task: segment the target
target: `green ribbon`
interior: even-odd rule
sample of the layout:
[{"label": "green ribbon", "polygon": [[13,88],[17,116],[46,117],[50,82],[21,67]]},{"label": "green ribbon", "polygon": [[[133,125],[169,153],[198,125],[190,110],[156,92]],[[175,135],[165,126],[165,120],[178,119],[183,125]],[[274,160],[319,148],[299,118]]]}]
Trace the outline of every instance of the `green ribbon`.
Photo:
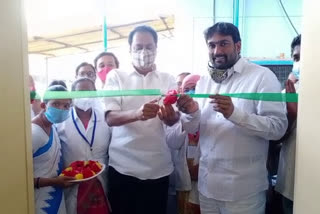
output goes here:
[{"label": "green ribbon", "polygon": [[[298,94],[296,93],[225,93],[219,95],[227,96],[235,98],[245,99],[252,100],[266,101],[279,102],[298,102]],[[197,98],[207,98],[213,94],[194,94],[189,96]]]},{"label": "green ribbon", "polygon": [[33,100],[41,100],[41,96],[37,93],[35,92],[37,91],[31,91],[30,94],[30,99]]},{"label": "green ribbon", "polygon": [[[166,95],[161,93],[160,89],[140,89],[136,90],[110,90],[88,91],[49,91],[45,92],[43,99],[45,100],[54,99],[65,99],[84,98],[107,97],[132,96],[164,96]],[[298,94],[294,93],[225,93],[220,95],[243,99],[264,101],[281,102],[298,102]],[[215,94],[192,94],[188,96],[196,98],[207,98]],[[37,93],[31,92],[30,94],[31,98],[39,99],[40,97]],[[176,95],[180,97],[180,94]]]},{"label": "green ribbon", "polygon": [[36,96],[36,92],[34,91],[30,91],[30,99],[33,100],[34,100]]}]

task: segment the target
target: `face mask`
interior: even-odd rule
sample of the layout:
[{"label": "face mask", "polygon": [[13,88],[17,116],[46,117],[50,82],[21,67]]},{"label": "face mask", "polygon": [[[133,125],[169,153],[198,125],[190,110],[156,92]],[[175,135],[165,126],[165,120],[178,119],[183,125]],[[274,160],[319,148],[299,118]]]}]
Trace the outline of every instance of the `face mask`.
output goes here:
[{"label": "face mask", "polygon": [[185,94],[192,95],[190,94],[195,94],[195,89],[193,89],[189,90],[190,91],[183,93]]},{"label": "face mask", "polygon": [[78,108],[84,111],[87,111],[92,108],[95,102],[94,101],[92,98],[78,98],[73,100],[73,104]]},{"label": "face mask", "polygon": [[208,65],[208,70],[211,77],[216,83],[220,83],[226,79],[227,79],[228,75],[228,70],[226,69],[217,69],[213,67],[209,64]]},{"label": "face mask", "polygon": [[45,115],[49,121],[49,122],[54,123],[60,123],[66,120],[69,116],[69,110],[64,110],[49,106],[46,110]]},{"label": "face mask", "polygon": [[143,49],[138,51],[132,52],[132,62],[135,67],[143,69],[149,68],[153,66],[155,61],[156,53],[156,51],[148,50]]},{"label": "face mask", "polygon": [[295,77],[295,78],[299,80],[300,76],[300,62],[294,62],[293,65],[292,72]]},{"label": "face mask", "polygon": [[109,72],[114,68],[111,67],[105,67],[99,72],[97,72],[98,77],[100,78],[103,83],[105,83],[106,77]]}]

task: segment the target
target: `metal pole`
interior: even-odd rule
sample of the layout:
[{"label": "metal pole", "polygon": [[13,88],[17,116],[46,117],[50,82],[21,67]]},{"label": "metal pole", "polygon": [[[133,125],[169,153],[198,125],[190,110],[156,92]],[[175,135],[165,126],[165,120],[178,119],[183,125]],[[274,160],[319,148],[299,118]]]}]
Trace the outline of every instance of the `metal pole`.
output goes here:
[{"label": "metal pole", "polygon": [[239,1],[241,0],[233,0],[233,23],[237,28],[239,25]]},{"label": "metal pole", "polygon": [[107,21],[106,12],[107,6],[106,8],[107,2],[107,0],[104,0],[103,3],[103,39],[104,51],[107,51],[108,45],[108,44],[107,37],[108,39],[107,32]]},{"label": "metal pole", "polygon": [[107,42],[108,44],[107,39],[107,24],[106,15],[104,15],[103,30],[103,37],[104,51],[107,51],[107,45],[108,47]]}]

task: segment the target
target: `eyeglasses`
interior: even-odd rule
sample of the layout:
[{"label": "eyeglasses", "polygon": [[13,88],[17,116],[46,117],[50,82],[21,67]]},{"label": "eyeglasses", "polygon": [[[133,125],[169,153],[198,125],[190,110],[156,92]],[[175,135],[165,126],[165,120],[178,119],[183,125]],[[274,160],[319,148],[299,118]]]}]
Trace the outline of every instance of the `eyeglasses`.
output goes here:
[{"label": "eyeglasses", "polygon": [[81,72],[83,73],[79,73],[78,76],[81,77],[85,77],[92,78],[96,76],[95,72]]}]

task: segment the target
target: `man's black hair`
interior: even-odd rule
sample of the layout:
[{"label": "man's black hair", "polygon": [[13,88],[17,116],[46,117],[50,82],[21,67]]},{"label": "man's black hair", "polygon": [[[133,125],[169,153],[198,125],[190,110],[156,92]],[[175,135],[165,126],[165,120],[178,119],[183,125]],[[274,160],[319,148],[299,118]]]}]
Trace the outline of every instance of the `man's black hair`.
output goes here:
[{"label": "man's black hair", "polygon": [[48,87],[59,85],[62,86],[67,89],[67,87],[66,83],[62,80],[53,80],[49,85]]},{"label": "man's black hair", "polygon": [[297,36],[293,39],[293,40],[291,44],[291,56],[292,56],[294,48],[297,46],[301,46],[301,34]]},{"label": "man's black hair", "polygon": [[140,32],[146,32],[151,34],[153,38],[156,45],[157,45],[158,41],[158,37],[157,33],[152,27],[144,25],[136,27],[133,31],[131,31],[128,38],[128,42],[131,47],[133,39],[133,38],[135,34],[135,33]]},{"label": "man's black hair", "polygon": [[74,91],[75,91],[77,84],[78,84],[82,82],[88,81],[89,82],[93,85],[94,90],[96,90],[95,84],[91,79],[87,78],[80,78],[76,80],[72,83],[71,90]]},{"label": "man's black hair", "polygon": [[223,22],[219,22],[217,23],[205,30],[204,35],[206,42],[207,42],[209,38],[210,38],[216,33],[226,36],[231,36],[233,40],[234,44],[242,40],[241,39],[239,31],[237,27],[231,23]]},{"label": "man's black hair", "polygon": [[86,66],[90,66],[93,70],[94,71],[95,71],[95,67],[91,64],[86,62],[83,62],[77,66],[76,69],[76,77],[78,75],[80,68]]},{"label": "man's black hair", "polygon": [[106,56],[110,56],[114,58],[116,66],[116,68],[119,68],[119,61],[115,55],[116,54],[114,54],[111,52],[103,52],[99,54],[99,56],[98,54],[94,60],[94,68],[97,69],[97,62],[101,57]]}]

